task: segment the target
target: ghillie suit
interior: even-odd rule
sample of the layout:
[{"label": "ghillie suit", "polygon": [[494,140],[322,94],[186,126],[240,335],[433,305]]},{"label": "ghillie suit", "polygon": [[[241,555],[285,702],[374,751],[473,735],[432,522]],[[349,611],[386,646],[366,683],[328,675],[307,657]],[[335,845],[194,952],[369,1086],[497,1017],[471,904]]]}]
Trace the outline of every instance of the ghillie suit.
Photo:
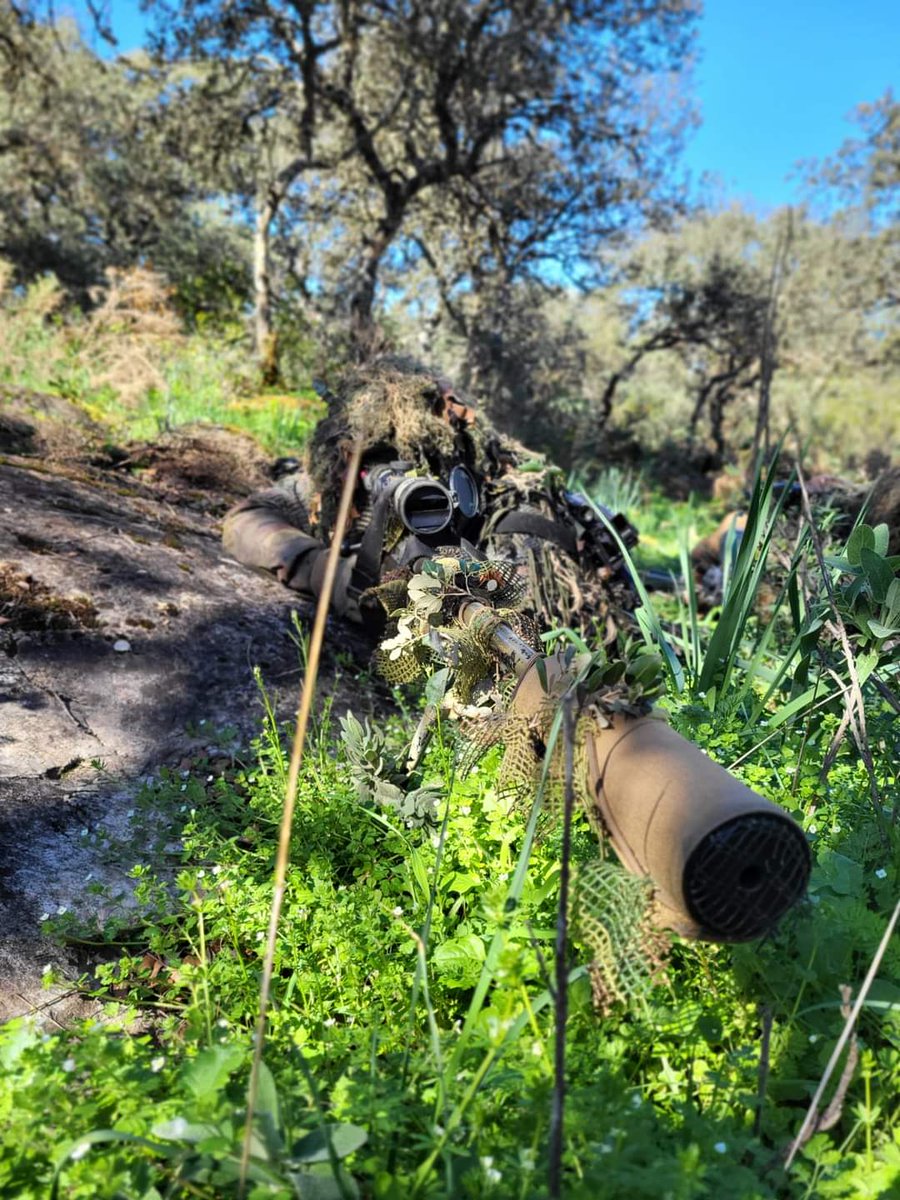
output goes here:
[{"label": "ghillie suit", "polygon": [[[341,615],[363,620],[379,633],[381,606],[369,593],[387,580],[409,580],[415,565],[444,545],[465,548],[469,554],[511,564],[525,580],[529,612],[544,628],[571,627],[609,643],[638,603],[615,539],[587,500],[568,491],[563,473],[529,450],[481,422],[447,382],[413,361],[391,357],[345,373],[334,391],[322,388],[330,412],[315,430],[301,468],[284,476],[276,487],[245,499],[227,515],[224,534],[226,548],[243,562],[275,572],[290,588],[316,597],[324,570],[323,548],[331,538],[351,445],[364,447],[350,530],[345,536],[334,608]],[[606,515],[626,545],[635,544],[637,534],[622,516]]]},{"label": "ghillie suit", "polygon": [[[312,437],[304,470],[288,473],[280,487],[244,500],[226,518],[225,545],[243,561],[272,570],[291,588],[316,597],[352,445],[364,447],[350,528],[344,536],[334,608],[377,630],[376,663],[391,683],[425,682],[427,703],[406,768],[415,769],[439,709],[459,723],[462,771],[495,743],[505,747],[498,782],[512,803],[543,793],[549,811],[561,812],[568,792],[603,840],[610,839],[630,875],[609,863],[588,863],[576,882],[573,917],[593,955],[595,992],[601,1004],[634,997],[659,963],[660,943],[651,926],[654,915],[684,931],[730,941],[759,935],[795,900],[805,884],[809,855],[802,833],[780,811],[745,788],[650,713],[661,684],[661,660],[631,642],[636,599],[621,551],[637,537],[624,518],[598,513],[584,498],[568,491],[560,471],[478,421],[449,385],[415,363],[388,358],[345,375],[334,393],[323,390],[330,412]],[[344,736],[360,787],[410,825],[429,821],[435,798],[386,762],[376,734],[347,720]],[[572,643],[584,637],[600,649],[541,656],[541,635],[561,628]],[[562,708],[573,713],[568,740],[560,736]]]}]

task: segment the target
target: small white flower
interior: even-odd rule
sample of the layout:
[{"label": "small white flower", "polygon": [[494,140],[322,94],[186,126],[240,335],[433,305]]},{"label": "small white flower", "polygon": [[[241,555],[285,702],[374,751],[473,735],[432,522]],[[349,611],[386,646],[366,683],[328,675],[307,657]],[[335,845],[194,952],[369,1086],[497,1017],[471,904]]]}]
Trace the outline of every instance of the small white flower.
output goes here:
[{"label": "small white flower", "polygon": [[713,1148],[716,1152],[720,1154],[724,1154],[727,1150],[727,1143],[721,1141],[714,1144]]},{"label": "small white flower", "polygon": [[816,825],[810,825],[808,831],[810,834],[814,834],[818,831]]},{"label": "small white flower", "polygon": [[198,878],[204,878],[206,873],[204,869],[199,869],[197,875],[198,873]]},{"label": "small white flower", "polygon": [[217,864],[212,869],[212,874],[216,876],[220,874],[222,869],[221,865]]},{"label": "small white flower", "polygon": [[135,808],[131,808],[126,811],[126,818],[132,818],[135,814]]},{"label": "small white flower", "polygon": [[814,1033],[810,1034],[808,1039],[810,1043],[815,1044],[818,1040],[818,1035]]},{"label": "small white flower", "polygon": [[171,1121],[169,1128],[170,1136],[177,1138],[181,1137],[186,1133],[188,1126],[186,1119],[182,1117],[177,1117]]},{"label": "small white flower", "polygon": [[93,878],[93,872],[88,872],[88,873],[85,877],[85,882],[90,882]]},{"label": "small white flower", "polygon": [[180,773],[180,777],[183,779],[187,779],[189,776],[190,772],[187,770],[182,770]]},{"label": "small white flower", "polygon": [[259,943],[264,939],[265,935],[264,931],[260,930],[256,932],[256,939]]},{"label": "small white flower", "polygon": [[228,1028],[228,1021],[223,1017],[218,1019],[216,1023],[218,1027],[223,1028]]},{"label": "small white flower", "polygon": [[150,1063],[150,1069],[153,1073],[157,1073],[162,1069],[165,1064],[165,1057],[161,1055],[153,1058]]},{"label": "small white flower", "polygon": [[607,1154],[613,1152],[613,1147],[611,1141],[604,1141],[598,1145],[598,1149],[601,1154]]},{"label": "small white flower", "polygon": [[212,774],[208,774],[206,778],[206,782],[209,783],[213,781],[214,777]]},{"label": "small white flower", "polygon": [[483,1156],[479,1159],[482,1166],[485,1170],[489,1170],[493,1165],[493,1157],[488,1155],[489,1156]]},{"label": "small white flower", "polygon": [[885,868],[878,868],[875,872],[875,876],[879,879],[883,879],[887,876],[887,872]]},{"label": "small white flower", "polygon": [[509,872],[501,872],[498,877],[501,882],[507,881],[509,877]]},{"label": "small white flower", "polygon": [[57,908],[57,915],[60,916],[65,915],[67,911],[67,906],[62,905]]},{"label": "small white flower", "polygon": [[436,834],[431,836],[431,843],[434,848],[439,848],[441,843],[441,836]]},{"label": "small white flower", "polygon": [[73,1057],[69,1057],[61,1064],[63,1072],[72,1073],[76,1068],[76,1063]]},{"label": "small white flower", "polygon": [[460,807],[460,815],[467,816],[471,814],[471,808],[468,804]]},{"label": "small white flower", "polygon": [[538,1041],[534,1041],[532,1044],[531,1051],[534,1057],[539,1057],[542,1055],[542,1044]]},{"label": "small white flower", "polygon": [[[184,793],[187,789],[187,784],[182,784],[180,787],[180,791]],[[181,811],[184,811],[185,806],[181,806]]]},{"label": "small white flower", "polygon": [[53,967],[51,963],[48,963],[43,966],[42,971],[42,975],[46,975],[51,973],[53,971]]},{"label": "small white flower", "polygon": [[74,1161],[77,1161],[84,1157],[88,1152],[90,1148],[90,1142],[84,1141],[77,1144],[70,1153],[69,1158]]},{"label": "small white flower", "polygon": [[398,917],[402,916],[403,912],[402,906],[397,905],[392,910],[392,914],[394,917]]},{"label": "small white flower", "polygon": [[39,919],[40,922],[44,922],[50,920],[50,915],[48,912],[44,912]]},{"label": "small white flower", "polygon": [[642,1105],[642,1099],[639,1093],[636,1093],[632,1095],[630,1102],[632,1108],[637,1109]]},{"label": "small white flower", "polygon": [[327,1028],[333,1027],[336,1023],[336,1019],[332,1017],[328,1017],[323,1021],[323,1025]]},{"label": "small white flower", "polygon": [[502,1172],[495,1168],[488,1168],[485,1172],[485,1176],[488,1183],[493,1184],[499,1183],[502,1178]]},{"label": "small white flower", "polygon": [[83,827],[85,828],[82,828],[80,836],[83,837],[87,837],[89,833],[89,831],[87,827]]}]

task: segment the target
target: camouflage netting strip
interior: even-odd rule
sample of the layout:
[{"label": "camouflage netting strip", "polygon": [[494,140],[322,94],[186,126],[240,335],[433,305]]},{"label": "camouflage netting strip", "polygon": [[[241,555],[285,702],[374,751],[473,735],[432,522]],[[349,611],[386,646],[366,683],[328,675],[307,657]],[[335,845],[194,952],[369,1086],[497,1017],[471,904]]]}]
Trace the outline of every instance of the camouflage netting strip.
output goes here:
[{"label": "camouflage netting strip", "polygon": [[598,565],[586,571],[554,542],[528,535],[501,533],[497,528],[508,514],[531,512],[557,523],[568,510],[564,500],[566,479],[558,468],[538,464],[534,470],[513,469],[487,485],[489,517],[482,534],[492,559],[513,559],[523,564],[526,573],[529,604],[539,622],[547,629],[562,625],[578,629],[589,639],[597,638],[608,644],[614,640],[618,629],[630,628],[636,599],[626,574],[620,572],[611,576]]},{"label": "camouflage netting strip", "polygon": [[[506,624],[534,647],[537,632],[530,615],[516,611],[523,600],[526,586],[513,564],[461,557],[458,547],[437,549],[419,574],[390,579],[370,590],[388,615],[389,628],[375,655],[378,670],[391,684],[405,684],[428,676],[441,665],[453,668],[453,683],[450,699],[458,705],[469,706],[478,695],[495,690],[505,671],[491,640],[498,626]],[[493,611],[473,623],[465,624],[457,616],[461,602],[471,599],[494,606]]]},{"label": "camouflage netting strip", "polygon": [[576,935],[584,942],[593,957],[590,966],[594,1002],[603,1014],[608,1013],[615,1004],[632,1004],[647,992],[663,968],[668,938],[652,926],[653,888],[651,880],[634,876],[612,861],[597,860],[580,866],[576,875],[572,904],[572,917]]}]

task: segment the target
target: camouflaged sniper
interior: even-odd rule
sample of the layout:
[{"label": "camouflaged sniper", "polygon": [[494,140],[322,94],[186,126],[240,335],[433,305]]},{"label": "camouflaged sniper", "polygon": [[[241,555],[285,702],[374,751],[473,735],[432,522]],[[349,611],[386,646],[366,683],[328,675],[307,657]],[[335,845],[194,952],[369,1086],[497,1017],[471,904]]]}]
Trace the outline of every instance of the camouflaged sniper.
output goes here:
[{"label": "camouflaged sniper", "polygon": [[[751,792],[650,712],[661,683],[659,659],[627,639],[636,598],[616,540],[584,499],[567,491],[562,473],[519,445],[472,420],[472,413],[447,384],[416,364],[387,359],[346,375],[329,399],[330,413],[315,431],[303,470],[238,505],[226,518],[225,545],[242,561],[274,571],[287,585],[312,598],[317,597],[351,444],[364,446],[351,527],[344,540],[335,609],[371,625],[381,638],[376,654],[380,672],[393,683],[445,677],[439,701],[431,700],[413,742],[421,745],[437,703],[459,722],[463,748],[460,770],[495,742],[505,747],[497,778],[502,791],[532,795],[543,777],[550,808],[560,806],[564,756],[554,734],[561,703],[575,703],[573,791],[604,843],[608,836],[633,879],[603,863],[587,866],[576,889],[574,916],[593,955],[594,990],[600,1003],[629,997],[660,961],[651,915],[691,935],[738,941],[761,935],[804,890],[810,859],[802,833],[781,809]],[[539,632],[561,626],[575,627],[601,648],[589,654],[541,656]],[[427,819],[428,798],[379,777],[384,795],[407,804],[407,823]],[[353,730],[358,762],[368,761],[367,731]],[[622,517],[611,517],[626,545],[637,536]]]},{"label": "camouflaged sniper", "polygon": [[[244,499],[225,518],[224,545],[239,561],[274,572],[287,586],[313,599],[318,595],[350,446],[357,441],[364,447],[361,477],[355,494],[352,526],[345,540],[333,607],[337,613],[368,624],[379,633],[385,608],[375,593],[383,584],[409,580],[414,562],[430,557],[439,546],[459,546],[478,556],[512,564],[526,583],[531,616],[545,628],[569,626],[609,643],[638,603],[615,542],[589,505],[567,490],[564,473],[513,440],[503,436],[473,414],[445,380],[413,361],[391,357],[346,373],[333,391],[326,391],[330,412],[316,428],[301,468],[282,479],[276,487]],[[449,490],[453,509],[450,522],[436,534],[411,530],[366,482],[389,470],[412,479],[431,479]],[[454,473],[465,472],[477,491],[474,511],[459,502],[457,488],[450,486]],[[609,515],[626,544],[634,544],[638,535],[622,516]]]}]

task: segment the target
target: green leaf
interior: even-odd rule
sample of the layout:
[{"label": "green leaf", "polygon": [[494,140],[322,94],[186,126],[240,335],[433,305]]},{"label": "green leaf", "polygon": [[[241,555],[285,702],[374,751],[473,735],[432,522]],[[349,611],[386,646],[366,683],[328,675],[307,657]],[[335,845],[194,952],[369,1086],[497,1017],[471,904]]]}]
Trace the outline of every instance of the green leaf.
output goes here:
[{"label": "green leaf", "polygon": [[329,1161],[328,1139],[329,1135],[335,1156],[339,1159],[346,1157],[360,1148],[367,1142],[368,1135],[366,1130],[354,1124],[344,1123],[320,1127],[311,1131],[294,1143],[291,1152],[291,1157],[294,1162],[308,1164]]},{"label": "green leaf", "polygon": [[260,1061],[256,1107],[258,1113],[267,1113],[271,1116],[276,1128],[281,1130],[281,1121],[279,1101],[276,1084],[271,1071],[264,1062]]},{"label": "green leaf", "polygon": [[430,885],[425,861],[420,849],[414,848],[409,852],[407,861],[414,879],[420,891],[422,900],[427,903],[430,892]]},{"label": "green leaf", "polygon": [[820,855],[818,863],[813,872],[813,883],[810,890],[815,891],[823,885],[828,886],[830,890],[838,895],[855,896],[859,894],[863,885],[863,870],[860,864],[850,858],[835,851],[827,850]]},{"label": "green leaf", "polygon": [[435,706],[439,706],[443,699],[449,685],[451,674],[451,668],[445,666],[431,674],[425,684],[425,698],[428,703]]},{"label": "green leaf", "polygon": [[879,603],[884,601],[893,580],[893,573],[882,557],[862,546],[860,553],[861,565],[868,581],[874,598]]},{"label": "green leaf", "polygon": [[870,631],[876,638],[886,638],[891,636],[897,632],[896,627],[885,625],[878,621],[870,618],[867,623]]},{"label": "green leaf", "polygon": [[7,1073],[11,1071],[24,1051],[39,1041],[40,1035],[37,1029],[22,1018],[16,1018],[7,1022],[0,1030],[0,1064]]},{"label": "green leaf", "polygon": [[192,1144],[222,1137],[222,1133],[218,1126],[209,1122],[192,1122],[182,1115],[154,1125],[151,1131],[155,1137],[168,1141],[177,1141]]},{"label": "green leaf", "polygon": [[244,1050],[237,1045],[214,1046],[202,1052],[189,1064],[184,1073],[184,1081],[191,1092],[199,1099],[212,1097],[221,1091],[244,1060]]},{"label": "green leaf", "polygon": [[289,1176],[294,1187],[298,1200],[358,1200],[359,1190],[354,1179],[342,1170],[340,1174],[340,1180],[336,1179],[333,1174],[315,1173],[316,1167],[311,1171],[291,1172]]},{"label": "green leaf", "polygon": [[432,960],[435,970],[442,975],[466,978],[485,961],[486,953],[484,942],[480,937],[472,933],[449,939],[435,948],[432,955]]},{"label": "green leaf", "polygon": [[889,526],[885,523],[881,523],[873,529],[874,543],[873,548],[875,553],[882,557],[886,555],[888,551],[889,541]]},{"label": "green leaf", "polygon": [[900,615],[900,579],[894,578],[891,583],[886,594],[885,601],[886,610],[882,615],[886,623],[893,624]]},{"label": "green leaf", "polygon": [[860,684],[864,683],[869,677],[877,666],[879,661],[880,656],[877,650],[873,650],[859,655],[856,661],[856,666]]},{"label": "green leaf", "polygon": [[875,544],[875,537],[873,529],[869,525],[861,524],[852,531],[846,545],[846,557],[850,564],[856,566],[861,565],[861,551],[864,547],[870,551],[874,550]]}]

